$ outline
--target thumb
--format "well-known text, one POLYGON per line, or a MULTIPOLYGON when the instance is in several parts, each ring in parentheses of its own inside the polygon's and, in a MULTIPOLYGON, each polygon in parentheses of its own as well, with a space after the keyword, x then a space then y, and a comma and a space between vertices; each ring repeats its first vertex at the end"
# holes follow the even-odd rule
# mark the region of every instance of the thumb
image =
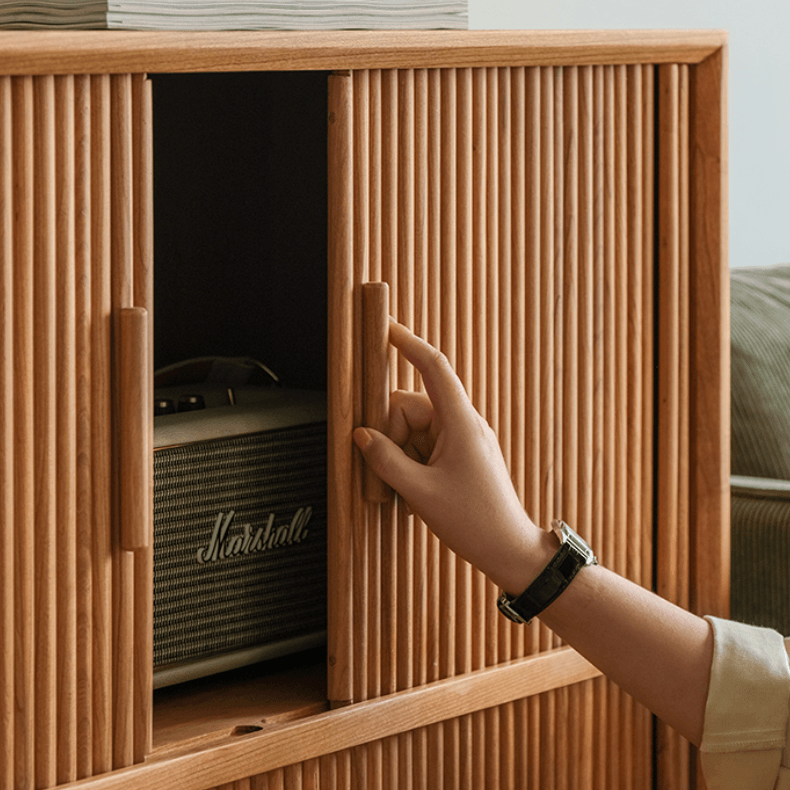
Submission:
POLYGON ((353 439, 362 453, 366 462, 381 479, 408 500, 415 476, 424 471, 425 467, 407 456, 399 446, 382 433, 371 428, 359 427, 353 431, 353 439))

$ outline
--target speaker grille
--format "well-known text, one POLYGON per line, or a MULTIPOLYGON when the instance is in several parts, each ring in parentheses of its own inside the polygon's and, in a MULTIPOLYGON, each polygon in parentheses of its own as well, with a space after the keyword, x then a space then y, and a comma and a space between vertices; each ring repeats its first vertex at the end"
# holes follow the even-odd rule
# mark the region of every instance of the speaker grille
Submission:
POLYGON ((326 423, 322 422, 156 450, 155 455, 154 538, 154 667, 160 667, 322 631, 326 629, 326 423))

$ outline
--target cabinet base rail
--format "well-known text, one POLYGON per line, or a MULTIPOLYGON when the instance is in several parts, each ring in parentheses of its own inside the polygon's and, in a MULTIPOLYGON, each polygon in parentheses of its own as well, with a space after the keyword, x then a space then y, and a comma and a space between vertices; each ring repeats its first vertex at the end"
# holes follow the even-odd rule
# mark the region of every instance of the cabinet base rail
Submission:
POLYGON ((244 736, 226 737, 202 748, 189 741, 170 749, 155 753, 143 764, 60 786, 66 790, 126 790, 155 787, 161 790, 203 790, 330 754, 549 691, 599 677, 601 673, 573 649, 563 647, 554 650, 342 708, 267 728, 244 736))

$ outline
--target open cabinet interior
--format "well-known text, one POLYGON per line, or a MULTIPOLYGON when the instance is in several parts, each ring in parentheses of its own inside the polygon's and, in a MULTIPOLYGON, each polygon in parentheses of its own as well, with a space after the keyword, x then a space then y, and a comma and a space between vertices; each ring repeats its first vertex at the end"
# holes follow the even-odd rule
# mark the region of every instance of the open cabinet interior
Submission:
MULTIPOLYGON (((283 388, 325 391, 327 378, 327 166, 326 151, 327 75, 321 72, 271 73, 153 74, 154 236, 154 365, 156 369, 199 357, 245 357, 260 361, 277 375, 283 388)), ((155 749, 205 735, 225 736, 253 731, 272 723, 326 708, 326 648, 318 647, 155 691, 153 744, 155 749)))
POLYGON ((327 78, 324 72, 153 75, 155 315, 154 334, 156 368, 199 356, 252 356, 271 368, 289 388, 326 389, 326 321, 327 199, 326 124, 327 78))

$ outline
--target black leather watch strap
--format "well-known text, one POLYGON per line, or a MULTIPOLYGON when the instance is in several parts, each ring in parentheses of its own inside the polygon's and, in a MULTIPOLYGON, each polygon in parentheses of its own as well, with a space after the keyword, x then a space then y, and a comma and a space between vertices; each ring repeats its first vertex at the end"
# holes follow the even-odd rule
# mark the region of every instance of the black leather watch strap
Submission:
POLYGON ((597 563, 590 547, 562 521, 554 528, 562 541, 559 549, 547 566, 522 594, 514 598, 504 593, 499 597, 498 604, 500 611, 515 622, 526 624, 556 600, 562 592, 566 589, 583 566, 597 563))

